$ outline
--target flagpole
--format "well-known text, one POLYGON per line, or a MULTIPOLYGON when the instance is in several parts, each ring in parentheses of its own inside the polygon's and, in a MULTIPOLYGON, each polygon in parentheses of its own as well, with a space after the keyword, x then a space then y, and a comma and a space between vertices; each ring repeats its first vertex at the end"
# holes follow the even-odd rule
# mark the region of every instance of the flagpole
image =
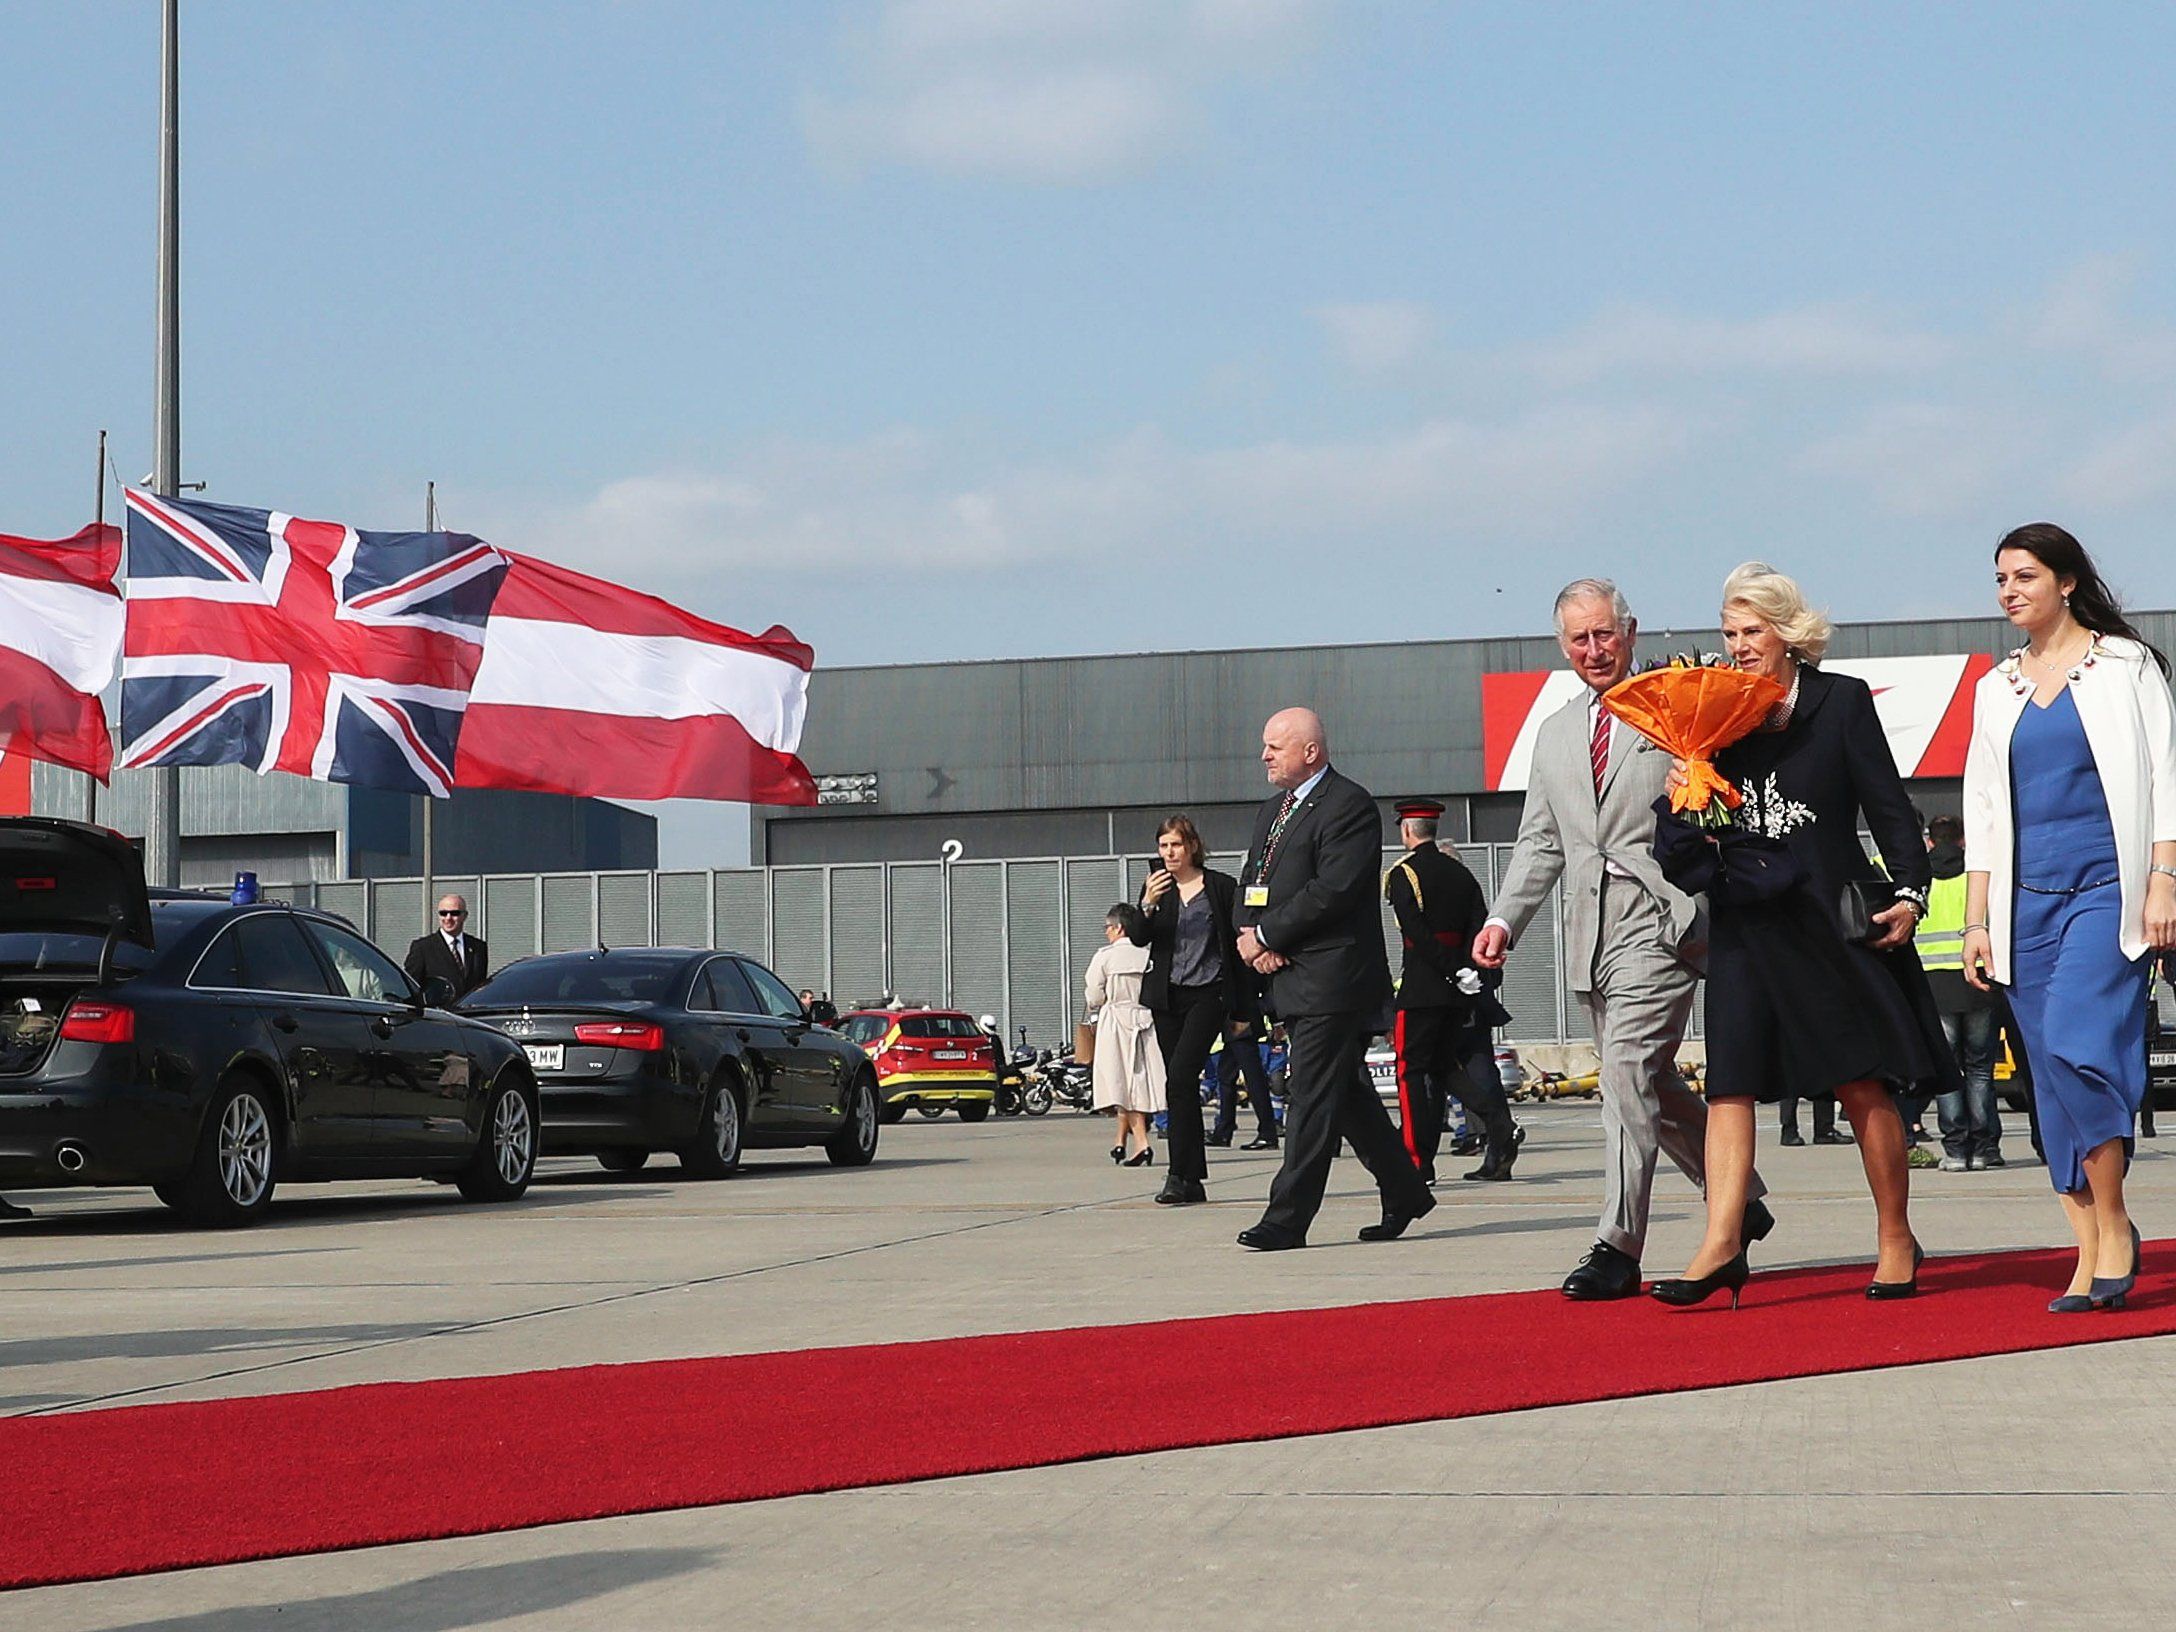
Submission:
MULTIPOLYGON (((180 482, 180 406, 179 297, 178 0, 163 0, 155 393, 153 492, 165 497, 177 496, 180 482)), ((144 824, 146 880, 155 887, 176 888, 180 881, 180 768, 162 767, 150 771, 144 824)))
MULTIPOLYGON (((434 907, 434 821, 436 798, 427 791, 423 796, 421 823, 421 864, 424 887, 424 901, 426 914, 434 907)), ((435 480, 426 483, 426 505, 425 528, 426 532, 436 532, 438 528, 435 498, 435 480)), ((435 926, 436 918, 426 918, 426 927, 435 926)))
MULTIPOLYGON (((95 512, 94 518, 97 525, 103 527, 105 519, 106 477, 108 458, 108 431, 100 429, 98 441, 98 467, 96 475, 95 512)), ((94 825, 97 820, 98 796, 98 784, 96 776, 89 771, 83 771, 84 790, 83 821, 94 825)))

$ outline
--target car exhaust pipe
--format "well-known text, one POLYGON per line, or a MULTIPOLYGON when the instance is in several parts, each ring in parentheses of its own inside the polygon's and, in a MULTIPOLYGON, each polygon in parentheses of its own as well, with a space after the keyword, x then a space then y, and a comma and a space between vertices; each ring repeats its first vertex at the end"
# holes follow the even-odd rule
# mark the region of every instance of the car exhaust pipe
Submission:
POLYGON ((70 1174, 80 1173, 86 1167, 88 1158, 86 1150, 82 1146, 71 1141, 62 1143, 56 1150, 56 1161, 63 1172, 70 1174))

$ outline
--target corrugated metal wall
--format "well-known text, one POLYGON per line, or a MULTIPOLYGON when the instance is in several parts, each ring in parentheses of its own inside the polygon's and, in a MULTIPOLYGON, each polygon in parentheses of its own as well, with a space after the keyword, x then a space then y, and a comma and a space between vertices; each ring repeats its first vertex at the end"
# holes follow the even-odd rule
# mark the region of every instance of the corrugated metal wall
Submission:
MULTIPOLYGON (((1004 861, 895 863, 651 873, 512 874, 435 880, 436 894, 461 893, 471 902, 471 931, 488 941, 495 967, 532 954, 594 946, 717 945, 761 958, 790 986, 827 993, 842 1006, 875 1003, 891 995, 999 1016, 1009 1035, 1022 1026, 1039 1046, 1062 1043, 1083 1013, 1082 978, 1111 904, 1138 898, 1148 861, 1139 854, 1004 861)), ((1573 1041, 1589 1035, 1583 1008, 1565 992, 1559 953, 1559 902, 1553 896, 1510 957, 1503 991, 1515 1042, 1573 1041)), ((271 893, 340 913, 396 954, 431 925, 421 879, 384 879, 268 886, 271 893)), ((1511 846, 1471 845, 1457 852, 1492 893, 1511 846)), ((1218 852, 1211 864, 1235 872, 1244 858, 1218 852)), ((1385 909, 1384 932, 1394 946, 1396 927, 1385 909)), ((1402 852, 1383 852, 1385 871, 1402 852)))

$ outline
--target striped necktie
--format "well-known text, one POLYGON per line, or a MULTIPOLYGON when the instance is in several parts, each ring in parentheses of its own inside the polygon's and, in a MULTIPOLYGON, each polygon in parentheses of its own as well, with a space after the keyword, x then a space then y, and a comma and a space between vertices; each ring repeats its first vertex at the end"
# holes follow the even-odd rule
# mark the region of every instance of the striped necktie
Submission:
POLYGON ((1256 871, 1257 883, 1266 875, 1287 822, 1297 805, 1297 791, 1288 789, 1266 836, 1262 856, 1256 871))
POLYGON ((1602 793, 1608 766, 1611 731, 1611 717, 1607 709, 1596 707, 1595 712, 1595 724, 1590 746, 1590 760, 1594 790, 1598 802, 1602 793))

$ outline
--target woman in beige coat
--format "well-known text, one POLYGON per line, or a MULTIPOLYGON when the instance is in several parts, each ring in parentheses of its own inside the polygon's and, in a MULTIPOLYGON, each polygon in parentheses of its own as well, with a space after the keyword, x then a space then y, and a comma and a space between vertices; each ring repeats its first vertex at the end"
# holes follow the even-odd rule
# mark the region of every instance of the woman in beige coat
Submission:
POLYGON ((1130 1166, 1148 1166, 1155 1159, 1150 1139, 1151 1118, 1166 1108, 1165 1073, 1151 1012, 1140 1002, 1141 983, 1150 961, 1149 949, 1130 940, 1128 930, 1139 925, 1139 909, 1120 903, 1106 915, 1106 946, 1096 952, 1086 971, 1085 999, 1090 1010, 1098 1010, 1092 1072, 1094 1109, 1116 1111, 1120 1125, 1118 1142, 1111 1150, 1112 1160, 1130 1166), (1137 1134, 1139 1149, 1128 1153, 1137 1134))

